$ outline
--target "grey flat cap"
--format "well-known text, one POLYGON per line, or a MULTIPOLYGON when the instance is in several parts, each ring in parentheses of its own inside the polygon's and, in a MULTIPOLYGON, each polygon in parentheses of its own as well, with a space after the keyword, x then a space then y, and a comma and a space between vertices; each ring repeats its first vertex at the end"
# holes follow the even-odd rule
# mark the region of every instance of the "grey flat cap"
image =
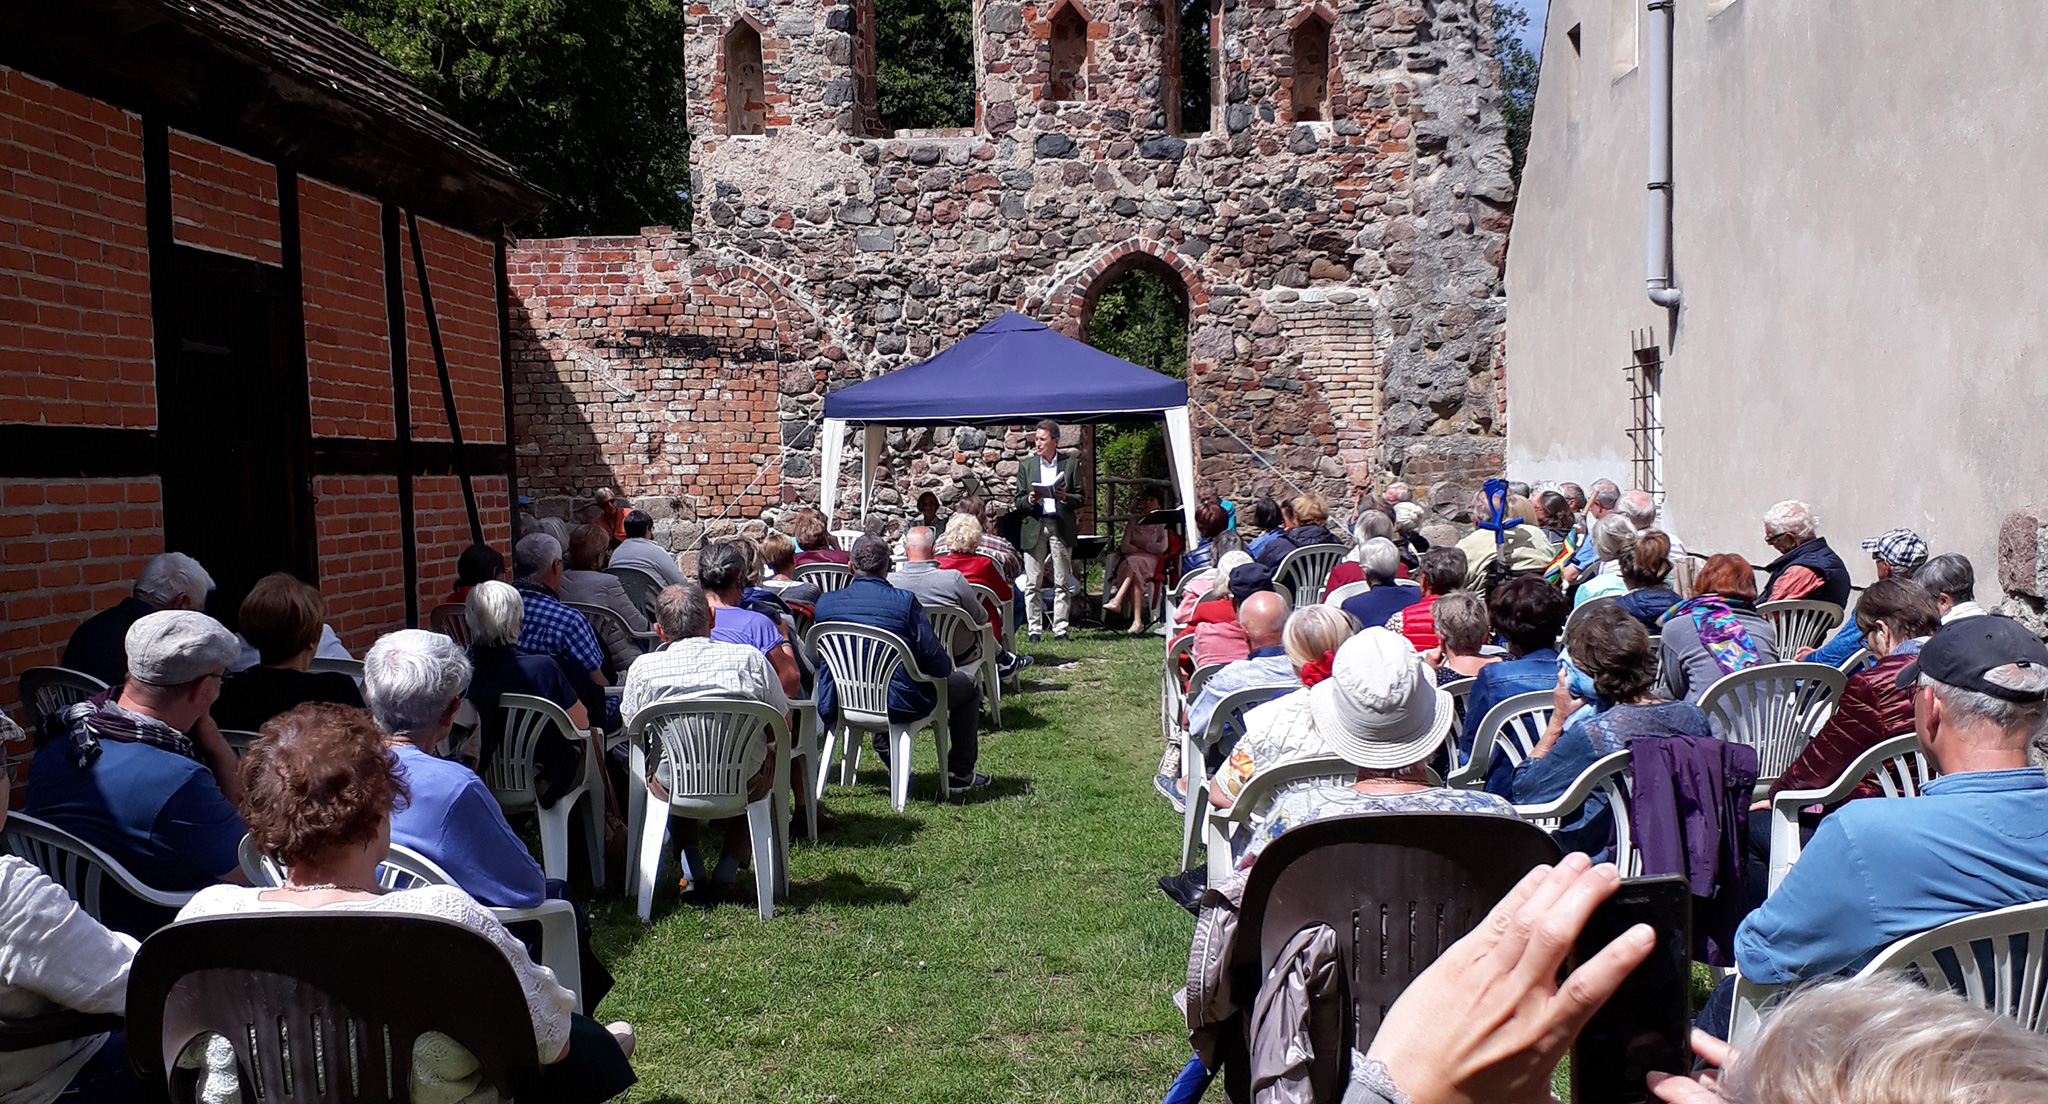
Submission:
POLYGON ((157 686, 174 686, 189 683, 210 674, 224 672, 241 654, 237 638, 213 618, 196 611, 174 610, 152 613, 136 621, 126 633, 125 643, 130 675, 141 683, 157 686))

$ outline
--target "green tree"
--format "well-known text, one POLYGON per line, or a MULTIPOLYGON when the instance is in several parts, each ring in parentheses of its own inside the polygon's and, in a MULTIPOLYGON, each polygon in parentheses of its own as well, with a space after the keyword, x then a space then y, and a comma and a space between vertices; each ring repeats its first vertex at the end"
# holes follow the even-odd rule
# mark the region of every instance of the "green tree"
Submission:
POLYGON ((519 229, 540 236, 630 233, 649 223, 688 225, 689 213, 683 6, 679 0, 325 0, 347 28, 362 37, 553 199, 542 212, 519 229))
POLYGON ((1178 0, 1180 15, 1180 75, 1181 79, 1180 134, 1205 134, 1210 127, 1212 96, 1210 0, 1178 0))
POLYGON ((1519 185, 1526 160, 1539 76, 1539 59, 1522 44, 1521 35, 1528 28, 1529 16, 1511 0, 1497 0, 1493 8, 1493 24, 1496 42, 1496 55, 1502 66, 1502 114, 1506 129, 1506 140, 1512 155, 1511 177, 1519 185))
MULTIPOLYGON (((1179 378, 1186 378, 1187 334, 1184 305, 1178 291, 1156 272, 1135 267, 1117 278, 1098 295, 1088 328, 1090 345, 1130 362, 1179 378)), ((1106 476, 1164 478, 1168 473, 1163 432, 1158 422, 1104 424, 1097 429, 1096 452, 1098 474, 1106 476)))
POLYGON ((974 126, 974 56, 972 46, 972 0, 875 0, 878 108, 882 123, 887 130, 958 128, 974 126))

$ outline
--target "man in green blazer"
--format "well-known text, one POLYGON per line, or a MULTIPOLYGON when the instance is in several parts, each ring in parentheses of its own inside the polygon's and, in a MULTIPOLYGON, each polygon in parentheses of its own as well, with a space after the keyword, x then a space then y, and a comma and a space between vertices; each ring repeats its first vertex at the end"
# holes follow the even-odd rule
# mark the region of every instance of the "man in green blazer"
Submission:
POLYGON ((1059 425, 1050 419, 1039 422, 1032 432, 1034 449, 1018 466, 1016 507, 1022 514, 1019 549, 1025 556, 1025 596, 1029 641, 1038 642, 1043 631, 1044 611, 1040 595, 1044 571, 1049 562, 1054 578, 1053 635, 1058 640, 1068 639, 1073 547, 1077 536, 1076 507, 1083 500, 1075 457, 1058 455, 1059 425))

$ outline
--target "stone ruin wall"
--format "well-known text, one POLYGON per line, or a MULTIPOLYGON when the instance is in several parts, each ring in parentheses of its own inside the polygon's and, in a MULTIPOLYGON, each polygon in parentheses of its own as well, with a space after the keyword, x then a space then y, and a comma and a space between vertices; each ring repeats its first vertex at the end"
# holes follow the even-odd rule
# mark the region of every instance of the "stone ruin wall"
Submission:
MULTIPOLYGON (((1144 265, 1185 288, 1199 469, 1242 504, 1278 481, 1267 464, 1337 500, 1394 477, 1439 488, 1444 501, 1501 464, 1500 280, 1512 201, 1488 6, 1481 0, 1378 0, 1338 10, 1297 0, 1222 0, 1218 97, 1208 134, 1173 135, 1160 104, 1172 34, 1157 5, 1086 0, 1089 52, 1072 101, 1046 98, 1052 7, 985 0, 975 6, 978 128, 878 137, 872 80, 853 63, 872 56, 870 0, 703 0, 688 15, 695 222, 687 233, 656 227, 634 237, 524 241, 510 254, 520 485, 550 508, 609 483, 657 514, 673 547, 817 500, 818 422, 825 392, 919 360, 1011 308, 1083 337, 1095 294, 1130 266, 1144 265), (727 135, 726 35, 742 19, 762 38, 763 135, 727 135), (1290 122, 1293 28, 1312 17, 1332 25, 1327 121, 1290 122)), ((893 520, 926 488, 949 501, 979 485, 1007 487, 1023 442, 1021 428, 893 430, 875 504, 893 520)), ((858 494, 856 438, 841 500, 858 494)))

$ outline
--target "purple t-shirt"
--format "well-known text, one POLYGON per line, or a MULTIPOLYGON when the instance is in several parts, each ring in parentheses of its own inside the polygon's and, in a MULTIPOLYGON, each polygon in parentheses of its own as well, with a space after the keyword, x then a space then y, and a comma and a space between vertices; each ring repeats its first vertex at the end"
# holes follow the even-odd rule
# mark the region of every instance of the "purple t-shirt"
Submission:
POLYGON ((715 641, 742 644, 755 648, 765 655, 785 643, 780 627, 774 621, 762 614, 736 607, 714 607, 715 624, 709 636, 715 641))

